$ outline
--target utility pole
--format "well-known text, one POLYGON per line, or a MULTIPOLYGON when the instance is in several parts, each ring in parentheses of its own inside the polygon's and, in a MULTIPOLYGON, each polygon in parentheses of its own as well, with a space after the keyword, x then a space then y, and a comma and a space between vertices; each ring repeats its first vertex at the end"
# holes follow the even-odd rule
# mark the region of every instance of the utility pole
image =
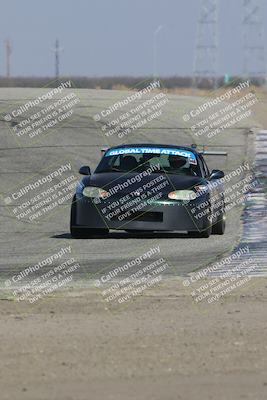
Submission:
POLYGON ((160 25, 159 25, 155 31, 153 33, 153 78, 155 83, 158 77, 158 73, 157 69, 158 63, 158 35, 162 29, 164 27, 160 25))
POLYGON ((11 44, 9 39, 6 39, 5 42, 6 61, 6 78, 10 78, 10 59, 12 51, 12 49, 11 44))
POLYGON ((55 42, 55 47, 51 50, 54 52, 55 56, 55 76, 58 81, 59 78, 59 74, 60 76, 59 70, 60 62, 60 58, 59 56, 61 51, 63 51, 63 48, 59 46, 59 41, 57 38, 55 42))
POLYGON ((193 86, 197 87, 199 83, 203 78, 212 79, 214 88, 217 88, 217 81, 218 71, 217 67, 218 61, 218 0, 201 0, 201 6, 199 18, 197 24, 197 34, 195 50, 194 66, 193 70, 194 76, 193 86))
POLYGON ((243 61, 243 74, 245 78, 252 78, 252 77, 265 79, 266 75, 265 54, 264 36, 263 33, 263 23, 262 18, 263 12, 260 0, 243 0, 243 19, 242 23, 243 41, 243 52, 244 56, 243 61))

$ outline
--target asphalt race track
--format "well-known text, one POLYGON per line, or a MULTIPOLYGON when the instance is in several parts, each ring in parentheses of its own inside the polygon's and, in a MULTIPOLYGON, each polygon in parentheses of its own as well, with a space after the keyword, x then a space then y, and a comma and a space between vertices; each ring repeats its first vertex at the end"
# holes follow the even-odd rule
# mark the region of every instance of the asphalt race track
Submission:
POLYGON ((228 151, 228 157, 207 156, 206 159, 211 169, 215 168, 230 172, 247 159, 253 159, 251 143, 254 137, 248 131, 255 123, 249 118, 234 127, 208 140, 204 137, 196 137, 182 118, 184 113, 199 104, 203 103, 206 99, 168 94, 168 102, 164 107, 161 115, 144 126, 119 139, 116 135, 106 136, 102 128, 104 122, 96 121, 93 116, 115 103, 119 99, 124 99, 130 92, 120 91, 74 90, 79 99, 70 118, 58 127, 34 139, 15 138, 12 129, 21 117, 14 118, 13 123, 4 119, 4 115, 35 98, 49 89, 0 88, 0 96, 1 118, 0 123, 0 165, 1 181, 0 185, 1 201, 0 216, 1 220, 0 243, 1 253, 0 270, 3 281, 19 271, 49 256, 55 249, 70 246, 81 267, 74 274, 80 284, 85 285, 102 270, 114 266, 120 265, 156 246, 160 246, 161 254, 168 262, 171 267, 166 273, 171 276, 183 275, 202 267, 233 250, 242 234, 242 207, 238 207, 227 217, 227 228, 224 236, 212 236, 208 239, 192 239, 183 234, 172 233, 154 234, 140 236, 130 235, 123 231, 110 233, 107 238, 97 238, 85 240, 75 240, 70 237, 69 228, 70 199, 60 205, 45 219, 32 223, 18 220, 10 210, 11 206, 4 200, 9 196, 11 188, 17 188, 34 177, 43 177, 45 169, 52 165, 58 165, 62 162, 70 162, 74 169, 78 181, 78 170, 81 165, 88 165, 94 170, 101 156, 101 148, 121 143, 144 143, 189 144, 193 143, 204 144, 208 150, 228 151))

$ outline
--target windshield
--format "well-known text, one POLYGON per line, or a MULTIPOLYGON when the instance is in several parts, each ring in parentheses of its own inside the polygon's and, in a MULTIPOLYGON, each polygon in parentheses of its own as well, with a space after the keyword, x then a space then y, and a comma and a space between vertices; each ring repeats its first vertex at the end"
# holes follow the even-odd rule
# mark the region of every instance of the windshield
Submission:
POLYGON ((117 148, 108 150, 105 154, 95 172, 96 173, 110 172, 135 173, 139 173, 156 166, 155 173, 165 173, 186 175, 195 176, 201 176, 200 170, 197 161, 196 155, 192 151, 175 148, 160 148, 136 147, 130 148, 117 148))

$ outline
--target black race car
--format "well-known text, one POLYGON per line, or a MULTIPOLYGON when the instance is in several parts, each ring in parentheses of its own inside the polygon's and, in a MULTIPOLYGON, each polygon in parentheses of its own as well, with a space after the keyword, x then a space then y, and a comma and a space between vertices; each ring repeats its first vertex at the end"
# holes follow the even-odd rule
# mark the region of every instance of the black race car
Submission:
POLYGON ((77 238, 83 238, 95 235, 106 235, 109 230, 123 230, 134 233, 142 232, 171 231, 186 232, 191 236, 208 238, 211 233, 218 234, 223 234, 225 230, 225 209, 222 179, 225 174, 219 170, 214 170, 210 173, 203 156, 203 152, 197 151, 195 146, 187 147, 171 145, 149 144, 132 144, 113 147, 105 150, 102 159, 93 174, 88 166, 81 167, 79 173, 86 176, 78 183, 72 203, 70 228, 72 237, 77 238))

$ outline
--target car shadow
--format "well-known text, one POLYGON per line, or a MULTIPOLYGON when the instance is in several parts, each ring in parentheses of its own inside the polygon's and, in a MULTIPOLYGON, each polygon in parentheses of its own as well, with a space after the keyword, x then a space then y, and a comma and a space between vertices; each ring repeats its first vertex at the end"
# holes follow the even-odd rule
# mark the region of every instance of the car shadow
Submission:
POLYGON ((110 232, 106 235, 91 235, 90 238, 76 239, 72 238, 71 234, 69 233, 58 234, 51 236, 51 238, 60 239, 82 240, 97 239, 106 239, 104 240, 113 239, 153 239, 157 238, 168 239, 188 239, 189 237, 188 235, 184 233, 168 232, 163 232, 143 233, 139 233, 117 232, 112 232, 114 231, 110 232))

